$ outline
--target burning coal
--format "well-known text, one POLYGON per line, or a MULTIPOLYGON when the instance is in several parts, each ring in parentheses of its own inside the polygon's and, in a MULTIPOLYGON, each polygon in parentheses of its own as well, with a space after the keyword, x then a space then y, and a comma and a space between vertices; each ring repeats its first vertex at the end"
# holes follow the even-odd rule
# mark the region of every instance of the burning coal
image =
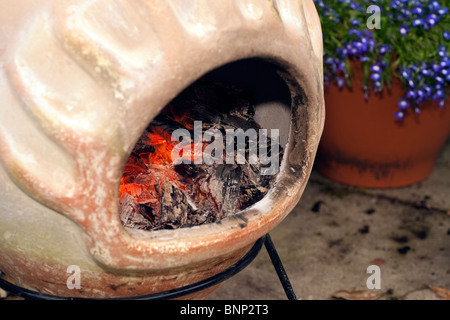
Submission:
POLYGON ((273 185, 282 157, 277 131, 272 129, 270 138, 254 119, 254 113, 251 96, 244 90, 228 85, 201 81, 189 88, 170 104, 147 128, 137 143, 124 168, 120 188, 120 217, 125 227, 152 230, 184 227, 215 222, 241 211, 262 199, 273 185))

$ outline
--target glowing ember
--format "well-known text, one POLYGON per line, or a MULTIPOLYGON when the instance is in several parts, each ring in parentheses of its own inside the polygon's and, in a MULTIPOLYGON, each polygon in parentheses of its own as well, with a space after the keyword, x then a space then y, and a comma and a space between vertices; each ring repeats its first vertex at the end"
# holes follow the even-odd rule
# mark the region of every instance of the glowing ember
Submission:
MULTIPOLYGON (((229 164, 224 162, 209 164, 194 164, 196 159, 202 159, 202 153, 214 140, 196 140, 185 142, 172 139, 172 133, 180 129, 190 132, 195 129, 194 119, 202 122, 201 133, 213 128, 224 132, 228 129, 239 129, 243 123, 248 128, 260 129, 259 125, 253 120, 253 111, 250 100, 245 91, 215 83, 200 82, 185 92, 162 112, 149 126, 139 140, 125 165, 120 187, 120 209, 121 219, 125 227, 152 230, 167 228, 176 228, 213 222, 238 212, 258 201, 265 195, 273 183, 275 176, 260 175, 261 165, 247 162, 243 164, 229 164), (181 159, 175 163, 174 152, 178 154, 181 149, 176 147, 182 147, 181 159)), ((226 152, 222 152, 222 157, 225 161, 226 152)), ((281 153, 276 158, 280 161, 281 153)))

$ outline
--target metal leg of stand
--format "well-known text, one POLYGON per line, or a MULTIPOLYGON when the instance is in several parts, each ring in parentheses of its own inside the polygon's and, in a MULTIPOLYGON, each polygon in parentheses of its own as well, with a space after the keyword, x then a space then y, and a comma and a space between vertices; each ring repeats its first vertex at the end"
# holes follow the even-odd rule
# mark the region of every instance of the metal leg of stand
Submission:
POLYGON ((288 300, 297 300, 297 298, 289 280, 280 258, 276 250, 269 234, 267 234, 264 243, 267 251, 274 266, 281 283, 287 296, 288 300))

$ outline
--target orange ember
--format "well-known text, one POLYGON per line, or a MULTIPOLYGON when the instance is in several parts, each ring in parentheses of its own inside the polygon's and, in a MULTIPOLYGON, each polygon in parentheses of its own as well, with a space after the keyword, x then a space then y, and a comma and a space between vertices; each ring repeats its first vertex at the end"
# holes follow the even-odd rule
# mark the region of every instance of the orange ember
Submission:
MULTIPOLYGON (((172 152, 174 148, 174 144, 171 141, 170 135, 168 134, 161 135, 156 133, 149 133, 148 136, 150 145, 156 148, 156 152, 150 153, 149 157, 149 161, 151 164, 160 165, 172 164, 172 152)), ((162 129, 160 130, 165 132, 162 129)))
MULTIPOLYGON (((180 142, 172 141, 170 134, 159 127, 152 126, 151 131, 142 137, 140 142, 146 146, 141 152, 134 152, 125 165, 119 191, 121 197, 125 192, 133 197, 137 203, 151 206, 159 203, 158 198, 159 190, 164 182, 171 181, 179 188, 183 190, 186 188, 180 182, 180 176, 174 169, 172 156, 175 146, 180 142)), ((189 147, 183 148, 182 157, 193 162, 196 158, 201 156, 201 154, 194 154, 195 146, 192 142, 189 147)), ((158 208, 153 209, 158 210, 158 208)))

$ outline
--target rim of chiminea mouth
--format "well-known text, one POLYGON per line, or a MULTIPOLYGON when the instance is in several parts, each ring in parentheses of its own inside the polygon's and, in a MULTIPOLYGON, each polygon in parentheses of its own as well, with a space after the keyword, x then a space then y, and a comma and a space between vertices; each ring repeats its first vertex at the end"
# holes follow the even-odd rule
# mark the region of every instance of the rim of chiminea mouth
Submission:
MULTIPOLYGON (((306 184, 307 179, 312 168, 312 163, 305 159, 297 164, 287 160, 293 151, 293 130, 298 130, 298 123, 299 113, 303 112, 303 116, 308 114, 306 110, 299 110, 307 108, 310 102, 307 94, 305 88, 309 83, 301 76, 296 77, 291 74, 292 68, 274 59, 257 57, 238 60, 259 60, 268 65, 272 66, 289 90, 291 102, 290 109, 290 125, 286 147, 274 185, 262 199, 245 209, 231 216, 226 217, 216 222, 174 229, 144 230, 124 228, 131 237, 140 240, 155 241, 180 240, 216 234, 238 227, 244 229, 252 219, 266 218, 275 225, 285 217, 296 203, 295 199, 299 198, 306 184)), ((312 147, 306 142, 302 151, 307 157, 315 157, 315 152, 311 155, 307 154, 312 147)), ((270 228, 255 235, 255 239, 268 232, 270 228)), ((305 128, 304 134, 308 135, 309 128, 305 128)), ((309 141, 304 137, 300 137, 302 141, 309 141)), ((225 66, 236 61, 222 65, 225 66)))

